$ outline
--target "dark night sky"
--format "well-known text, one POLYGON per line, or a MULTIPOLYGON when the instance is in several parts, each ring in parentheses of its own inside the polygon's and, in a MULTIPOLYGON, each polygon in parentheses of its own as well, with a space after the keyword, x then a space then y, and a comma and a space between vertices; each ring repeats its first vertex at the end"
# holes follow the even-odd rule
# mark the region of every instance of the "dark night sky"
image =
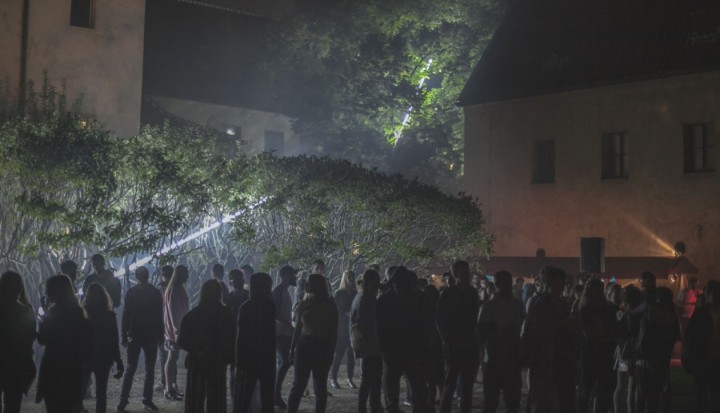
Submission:
POLYGON ((164 96, 259 109, 273 109, 272 97, 263 92, 263 84, 269 81, 256 63, 262 51, 264 31, 271 22, 268 18, 170 0, 155 0, 147 3, 144 61, 143 89, 145 94, 164 96))

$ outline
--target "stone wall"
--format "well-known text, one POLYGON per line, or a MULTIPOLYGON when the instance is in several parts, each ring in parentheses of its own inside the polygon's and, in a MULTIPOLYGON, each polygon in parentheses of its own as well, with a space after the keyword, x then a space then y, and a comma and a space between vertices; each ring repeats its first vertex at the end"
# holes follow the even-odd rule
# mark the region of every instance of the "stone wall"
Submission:
MULTIPOLYGON (((127 136, 136 132, 139 125, 142 84, 145 0, 95 0, 95 16, 93 28, 70 26, 71 0, 30 0, 28 61, 27 80, 42 81, 44 71, 48 71, 48 78, 59 89, 64 83, 68 97, 72 98, 82 95, 84 100, 83 109, 88 118, 98 119, 121 136, 127 136)), ((0 50, 4 56, 0 65, 0 78, 8 79, 16 92, 20 74, 20 44, 22 0, 8 0, 0 2, 0 50)))
POLYGON ((615 86, 466 107, 464 180, 466 192, 478 196, 488 223, 487 229, 496 236, 495 254, 505 256, 533 256, 538 248, 544 248, 548 256, 578 256, 580 237, 604 237, 606 256, 669 256, 676 241, 683 241, 687 246, 687 255, 700 269, 703 276, 717 276, 720 263, 720 171, 687 174, 683 172, 683 124, 710 123, 716 126, 710 133, 712 165, 720 169, 720 72, 711 73, 674 77, 615 86), (628 179, 601 179, 601 136, 613 132, 625 132, 628 138, 628 179), (555 183, 531 184, 532 142, 544 139, 555 139, 555 183))

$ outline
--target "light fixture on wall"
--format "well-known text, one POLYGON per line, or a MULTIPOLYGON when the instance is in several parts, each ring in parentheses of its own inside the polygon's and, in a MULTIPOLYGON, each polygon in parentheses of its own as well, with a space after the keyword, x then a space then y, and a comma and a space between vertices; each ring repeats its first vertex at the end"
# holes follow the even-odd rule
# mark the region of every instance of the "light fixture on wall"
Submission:
POLYGON ((670 283, 673 284, 677 283, 680 278, 679 274, 675 273, 671 274, 670 274, 668 278, 669 278, 670 283))
POLYGON ((687 251, 687 249, 685 243, 681 241, 679 241, 675 243, 673 247, 675 256, 678 257, 685 255, 687 251))

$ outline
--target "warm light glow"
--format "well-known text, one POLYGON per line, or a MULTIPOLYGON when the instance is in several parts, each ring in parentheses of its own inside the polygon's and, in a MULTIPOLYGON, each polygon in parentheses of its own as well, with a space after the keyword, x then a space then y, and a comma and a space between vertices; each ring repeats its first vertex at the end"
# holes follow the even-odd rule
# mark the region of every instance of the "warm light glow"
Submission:
POLYGON ((675 256, 675 250, 671 244, 662 239, 653 232, 646 227, 635 219, 631 217, 626 215, 627 221, 633 226, 651 239, 658 248, 659 252, 658 255, 665 256, 675 256))

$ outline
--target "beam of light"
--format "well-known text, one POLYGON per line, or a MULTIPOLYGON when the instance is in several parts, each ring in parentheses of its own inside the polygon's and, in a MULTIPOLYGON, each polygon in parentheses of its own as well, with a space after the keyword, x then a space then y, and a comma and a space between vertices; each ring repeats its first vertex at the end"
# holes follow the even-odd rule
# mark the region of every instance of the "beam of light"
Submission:
POLYGON ((672 245, 661 238, 649 229, 644 225, 634 218, 626 214, 626 218, 629 223, 641 232, 652 240, 659 249, 654 251, 659 251, 663 252, 659 255, 666 256, 675 256, 675 251, 672 245))
MULTIPOLYGON (((268 198, 264 197, 253 203, 246 208, 224 216, 221 220, 214 222, 203 227, 183 238, 179 240, 170 242, 168 245, 160 249, 153 254, 140 259, 129 265, 128 270, 133 271, 139 267, 144 265, 156 258, 166 254, 181 247, 185 244, 198 238, 212 231, 246 213, 253 210, 264 203, 268 198)), ((115 277, 122 278, 125 274, 125 268, 114 272, 115 277)))
MULTIPOLYGON (((403 130, 408 123, 411 117, 411 113, 414 109, 413 106, 409 106, 405 113, 399 129, 395 133, 394 145, 396 146, 398 141, 402 136, 403 130)), ((423 71, 425 73, 418 83, 417 88, 418 94, 421 90, 428 78, 427 72, 431 66, 433 59, 429 59, 423 71)))

